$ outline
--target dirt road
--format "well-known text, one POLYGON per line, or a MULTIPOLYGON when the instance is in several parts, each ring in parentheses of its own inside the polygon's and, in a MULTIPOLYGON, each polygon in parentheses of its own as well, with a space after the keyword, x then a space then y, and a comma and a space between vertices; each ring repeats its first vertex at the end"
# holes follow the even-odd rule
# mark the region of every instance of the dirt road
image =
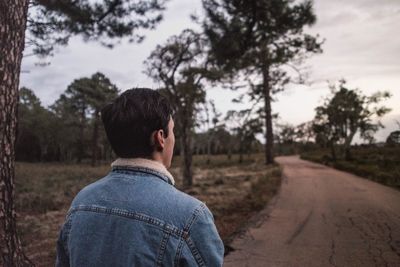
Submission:
POLYGON ((252 226, 240 237, 233 242, 232 246, 235 250, 225 258, 225 266, 264 266, 400 266, 400 192, 395 190, 356 176, 320 165, 301 160, 297 157, 281 157, 276 160, 284 167, 284 179, 280 193, 273 202, 261 213, 257 223, 252 226))

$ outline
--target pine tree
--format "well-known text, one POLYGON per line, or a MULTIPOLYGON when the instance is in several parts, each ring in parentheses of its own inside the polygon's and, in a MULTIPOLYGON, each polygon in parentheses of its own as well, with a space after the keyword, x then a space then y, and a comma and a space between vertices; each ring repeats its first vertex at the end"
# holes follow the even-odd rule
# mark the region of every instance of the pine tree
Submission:
POLYGON ((266 130, 265 135, 266 141, 265 148, 266 164, 273 164, 273 118, 271 104, 273 94, 283 90, 285 85, 292 80, 284 66, 294 66, 290 63, 299 63, 310 54, 321 52, 321 42, 315 37, 303 32, 304 27, 313 24, 316 20, 312 7, 312 1, 299 2, 292 0, 257 0, 241 1, 219 0, 203 0, 203 6, 207 16, 202 23, 205 33, 208 37, 212 46, 212 56, 218 64, 233 77, 241 72, 255 81, 262 80, 259 84, 252 85, 249 93, 257 100, 261 95, 264 103, 265 123, 266 130))

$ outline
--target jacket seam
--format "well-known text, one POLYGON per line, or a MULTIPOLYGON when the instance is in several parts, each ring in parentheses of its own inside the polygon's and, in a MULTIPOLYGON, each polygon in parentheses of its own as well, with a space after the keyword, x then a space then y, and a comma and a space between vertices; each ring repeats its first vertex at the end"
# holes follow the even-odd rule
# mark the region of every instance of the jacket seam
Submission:
POLYGON ((162 262, 166 249, 169 238, 171 234, 171 232, 167 230, 163 232, 165 233, 164 234, 160 244, 159 252, 158 252, 156 265, 158 266, 162 266, 162 262))
POLYGON ((185 241, 195 259, 199 266, 206 266, 204 261, 201 256, 198 250, 190 237, 188 237, 185 241))
POLYGON ((201 203, 194 211, 191 216, 188 220, 184 227, 183 231, 183 235, 178 245, 178 246, 175 258, 175 265, 178 266, 179 260, 181 257, 183 246, 185 242, 188 246, 192 254, 195 259, 197 264, 199 264, 199 266, 206 266, 204 265, 204 261, 202 258, 194 244, 190 241, 192 246, 191 246, 186 242, 189 238, 189 233, 192 226, 195 221, 198 217, 198 214, 205 209, 205 204, 201 203))
POLYGON ((184 232, 188 234, 194 222, 198 217, 199 212, 203 210, 204 210, 205 206, 204 203, 201 203, 194 211, 192 215, 186 223, 183 230, 184 230, 184 232))
POLYGON ((174 266, 179 266, 179 259, 181 258, 182 250, 183 246, 185 243, 183 239, 183 236, 178 244, 178 245, 176 253, 174 262, 174 266))
POLYGON ((157 227, 161 229, 165 232, 168 232, 176 237, 181 238, 184 234, 184 232, 176 227, 160 220, 152 217, 145 214, 133 212, 117 208, 108 208, 100 206, 79 205, 70 209, 67 216, 79 211, 84 211, 104 214, 108 214, 121 217, 132 219, 144 222, 152 225, 157 227))
POLYGON ((62 239, 63 247, 64 251, 66 254, 66 255, 68 259, 70 254, 69 251, 68 241, 70 232, 72 225, 72 215, 71 217, 68 213, 67 217, 67 221, 65 223, 63 228, 64 228, 62 239))

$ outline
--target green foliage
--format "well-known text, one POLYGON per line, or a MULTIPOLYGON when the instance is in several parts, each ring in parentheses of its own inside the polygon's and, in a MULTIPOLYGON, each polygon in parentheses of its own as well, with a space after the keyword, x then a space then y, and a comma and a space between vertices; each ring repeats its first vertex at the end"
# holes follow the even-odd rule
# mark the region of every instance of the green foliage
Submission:
MULTIPOLYGON (((108 146, 102 127, 99 127, 100 121, 100 112, 101 108, 118 96, 118 90, 104 74, 100 73, 95 73, 89 78, 81 78, 73 81, 52 108, 56 113, 69 127, 68 131, 72 131, 76 133, 72 138, 70 145, 76 148, 77 159, 79 163, 86 156, 84 151, 88 150, 88 141, 91 140, 92 165, 96 164, 99 154, 99 146, 98 142, 99 138, 103 138, 102 147, 108 146), (90 137, 87 131, 89 127, 92 129, 92 136, 90 137)), ((71 149, 67 145, 66 149, 71 149)), ((105 152, 103 148, 103 153, 105 152)))
POLYGON ((17 160, 24 161, 71 161, 76 159, 80 162, 91 153, 92 163, 96 163, 99 158, 107 158, 111 153, 111 149, 108 144, 103 128, 100 125, 99 117, 100 109, 117 96, 118 90, 107 77, 100 73, 96 73, 89 78, 83 78, 73 81, 55 103, 48 109, 42 107, 39 100, 30 89, 21 88, 20 93, 19 115, 20 119, 19 124, 19 131, 16 148, 17 156, 17 160))
POLYGON ((18 111, 19 121, 16 148, 16 160, 35 161, 46 160, 55 156, 57 152, 55 145, 57 141, 51 129, 52 125, 56 122, 56 118, 53 113, 42 106, 39 99, 34 94, 32 90, 22 87, 19 93, 20 98, 19 102, 18 111))
POLYGON ((316 18, 313 12, 311 0, 299 3, 292 0, 262 0, 240 1, 218 0, 202 0, 206 14, 206 18, 203 22, 203 27, 212 44, 212 54, 218 64, 230 68, 239 69, 248 68, 257 72, 267 64, 282 64, 309 53, 319 52, 321 43, 314 37, 303 33, 303 26, 310 26, 315 23, 316 18))
POLYGON ((302 123, 296 126, 295 130, 296 134, 296 138, 297 142, 299 142, 303 144, 306 144, 310 142, 315 138, 315 134, 313 130, 313 122, 311 121, 303 123, 302 123))
POLYGON ((300 124, 296 126, 286 123, 280 123, 274 124, 278 131, 274 138, 275 142, 275 151, 276 155, 282 156, 299 154, 302 151, 306 151, 311 150, 318 146, 313 143, 314 133, 312 127, 312 122, 306 122, 300 124))
MULTIPOLYGON (((233 164, 237 164, 241 156, 236 157, 235 154, 242 154, 242 158, 244 153, 248 154, 257 153, 262 151, 262 144, 256 139, 252 139, 252 142, 248 142, 241 147, 240 142, 240 138, 237 132, 229 132, 225 127, 220 127, 215 130, 211 130, 206 132, 194 133, 193 140, 193 150, 194 154, 199 155, 203 155, 206 162, 212 167, 215 162, 209 161, 210 155, 220 155, 224 160, 226 159, 233 164), (208 153, 208 145, 210 148, 210 153, 208 153), (240 153, 240 148, 242 150, 240 153)), ((179 149, 179 144, 176 144, 177 149, 179 149)), ((215 156, 213 156, 213 160, 215 160, 215 156)), ((246 161, 246 158, 241 160, 246 161)))
POLYGON ((70 0, 57 1, 51 0, 33 0, 30 4, 28 23, 28 45, 33 45, 33 53, 41 55, 49 55, 53 50, 55 45, 66 45, 71 36, 76 35, 81 35, 85 41, 93 40, 97 41, 101 39, 101 43, 109 47, 113 47, 116 42, 111 40, 128 36, 130 42, 139 42, 143 40, 144 36, 138 32, 141 29, 153 29, 162 19, 161 13, 164 9, 166 0, 141 0, 132 2, 127 0, 105 0, 101 1, 79 0, 74 1, 70 0))
POLYGON ((262 133, 262 122, 259 116, 254 113, 252 109, 245 109, 240 111, 232 110, 228 111, 226 116, 226 120, 232 125, 231 130, 236 135, 238 143, 240 156, 239 160, 240 164, 243 160, 242 156, 245 152, 249 153, 252 149, 253 144, 257 143, 256 136, 257 134, 262 133))
POLYGON ((219 0, 202 0, 206 16, 202 24, 205 33, 211 45, 209 56, 210 60, 226 72, 228 81, 244 75, 249 85, 249 94, 252 101, 256 103, 264 101, 264 108, 266 135, 266 163, 271 164, 273 160, 273 119, 271 105, 273 94, 283 91, 287 84, 294 81, 293 72, 298 75, 298 82, 304 82, 303 75, 295 65, 302 63, 304 59, 313 54, 322 52, 321 48, 322 42, 316 37, 303 32, 304 27, 313 25, 316 19, 313 12, 311 0, 302 2, 291 0, 261 0, 241 1, 219 0))
POLYGON ((389 136, 387 138, 386 143, 391 146, 400 145, 400 131, 395 131, 391 132, 389 136))
POLYGON ((293 125, 287 124, 278 124, 277 127, 279 130, 279 132, 277 136, 278 138, 278 143, 288 144, 292 144, 296 141, 296 137, 297 133, 296 134, 296 129, 293 125))
MULTIPOLYGON (((350 160, 350 146, 353 139, 358 131, 362 139, 373 142, 373 135, 378 129, 384 127, 379 121, 375 122, 375 120, 380 118, 391 110, 384 106, 379 106, 380 102, 390 97, 389 92, 378 92, 370 96, 364 96, 360 90, 347 88, 345 80, 341 80, 337 89, 333 84, 331 87, 333 94, 331 98, 327 98, 324 104, 316 108, 316 114, 313 127, 316 134, 316 141, 325 145, 331 146, 333 150, 333 146, 339 144, 343 145, 346 153, 346 158, 350 160)), ((332 157, 335 157, 334 152, 332 157)))

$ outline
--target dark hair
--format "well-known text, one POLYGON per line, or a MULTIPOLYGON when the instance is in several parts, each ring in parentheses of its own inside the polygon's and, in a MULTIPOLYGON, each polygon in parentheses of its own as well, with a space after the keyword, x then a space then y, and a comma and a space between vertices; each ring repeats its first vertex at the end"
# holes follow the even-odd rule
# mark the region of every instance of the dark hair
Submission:
POLYGON ((154 90, 143 88, 129 89, 115 99, 113 103, 109 104, 102 109, 101 116, 107 136, 112 148, 117 156, 122 158, 149 157, 154 150, 150 137, 152 132, 162 129, 167 137, 168 135, 168 124, 172 114, 172 109, 167 99, 158 92, 154 90))

